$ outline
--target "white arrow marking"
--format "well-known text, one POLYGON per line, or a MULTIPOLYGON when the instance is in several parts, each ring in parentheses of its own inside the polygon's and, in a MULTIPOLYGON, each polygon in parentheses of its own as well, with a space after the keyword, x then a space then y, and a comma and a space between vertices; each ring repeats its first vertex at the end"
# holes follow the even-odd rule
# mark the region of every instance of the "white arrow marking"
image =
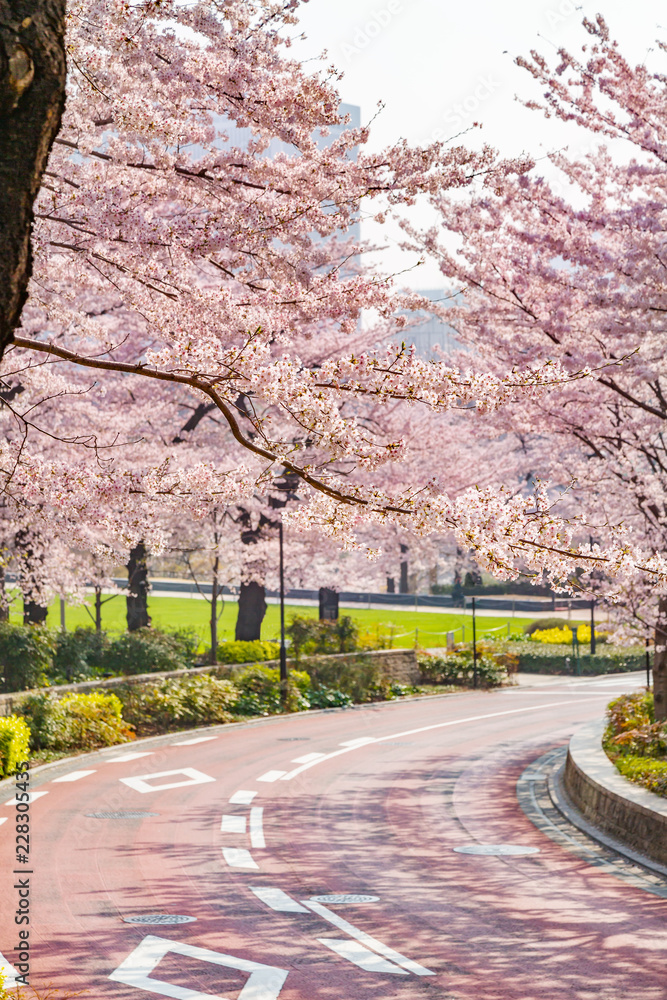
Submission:
POLYGON ((232 969, 250 973, 249 979, 238 996, 238 1000, 277 1000, 288 974, 287 970, 250 961, 207 949, 154 936, 149 934, 109 977, 110 980, 179 1000, 224 1000, 220 997, 185 988, 160 980, 151 978, 150 974, 167 954, 172 953, 232 969))
POLYGON ((192 768, 179 769, 153 773, 135 777, 121 778, 119 780, 135 790, 142 793, 160 791, 174 788, 200 784, 214 781, 216 779, 192 768), (181 780, 157 785, 150 784, 152 780, 162 777, 168 777, 175 775, 185 775, 185 780, 181 780))
POLYGON ((297 912, 308 913, 309 911, 281 889, 272 887, 257 887, 249 886, 250 890, 263 902, 275 911, 282 912, 297 912))
POLYGON ((318 941, 340 956, 367 971, 377 973, 388 973, 398 975, 408 975, 408 972, 394 964, 387 961, 365 947, 357 941, 351 941, 347 939, 335 939, 317 938, 318 941))
POLYGON ((253 807, 250 811, 250 838, 252 847, 262 849, 266 847, 263 829, 263 807, 253 807))
POLYGON ((407 958, 366 933, 357 928, 320 903, 308 900, 301 900, 302 904, 317 913, 330 923, 342 930, 371 949, 415 975, 428 976, 435 975, 435 973, 416 962, 407 958))

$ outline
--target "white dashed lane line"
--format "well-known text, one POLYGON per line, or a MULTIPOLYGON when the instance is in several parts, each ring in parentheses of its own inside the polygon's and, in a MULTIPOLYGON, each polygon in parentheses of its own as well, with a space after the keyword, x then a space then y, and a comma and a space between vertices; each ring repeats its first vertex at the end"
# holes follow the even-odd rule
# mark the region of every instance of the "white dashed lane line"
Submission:
POLYGON ((231 867, 235 867, 258 870, 260 868, 253 859, 251 854, 247 849, 237 848, 222 848, 222 853, 227 864, 231 867))
POLYGON ((251 846, 254 848, 263 849, 266 847, 263 829, 263 807, 253 807, 250 811, 250 834, 251 846))
POLYGON ((308 763, 324 758, 326 755, 323 753, 310 753, 294 759, 290 762, 300 764, 304 763, 308 763))
POLYGON ((96 770, 77 770, 79 771, 74 771, 60 777, 53 779, 53 783, 57 783, 74 782, 92 774, 97 773, 96 770))
POLYGON ((171 746, 188 746, 193 745, 204 742, 218 739, 218 736, 202 736, 204 737, 199 737, 177 742, 171 744, 171 746))
MULTIPOLYGON (((22 799, 21 801, 31 803, 37 799, 49 794, 48 791, 35 791, 26 793, 30 797, 26 800, 22 799)), ((19 804, 16 797, 4 803, 7 806, 19 804)))
POLYGON ((246 831, 246 816, 230 815, 226 814, 222 816, 221 825, 221 831, 224 833, 240 833, 244 834, 246 831))
POLYGON ((286 776, 287 772, 282 770, 269 770, 262 775, 257 778, 256 781, 267 782, 273 782, 286 776))
POLYGON ((287 912, 308 913, 308 910, 282 890, 278 888, 249 886, 253 894, 273 910, 279 912, 287 912))
POLYGON ((257 794, 257 791, 243 790, 238 790, 229 799, 230 804, 243 804, 245 805, 250 804, 257 794))
POLYGON ((6 822, 7 822, 8 817, 1 817, 0 820, 0 825, 6 822))
POLYGON ((316 940, 346 960, 367 971, 375 973, 387 973, 408 976, 408 972, 371 951, 358 942, 345 939, 337 939, 317 938, 316 940))
POLYGON ((103 763, 122 763, 127 762, 151 755, 155 752, 130 752, 127 753, 108 758, 103 763))

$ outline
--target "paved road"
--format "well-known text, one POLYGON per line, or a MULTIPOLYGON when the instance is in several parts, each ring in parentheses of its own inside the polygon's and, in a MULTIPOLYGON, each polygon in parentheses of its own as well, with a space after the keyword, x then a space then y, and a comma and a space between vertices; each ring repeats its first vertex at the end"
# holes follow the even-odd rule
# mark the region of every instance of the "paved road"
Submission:
POLYGON ((108 751, 35 774, 30 868, 14 864, 14 805, 0 804, 0 848, 4 876, 0 948, 7 962, 13 961, 18 929, 13 922, 17 898, 8 871, 30 871, 30 981, 89 991, 88 997, 133 1000, 154 995, 194 1000, 213 997, 234 1000, 414 1000, 427 997, 456 1000, 666 1000, 667 900, 623 880, 607 865, 597 867, 549 839, 529 821, 517 804, 516 780, 535 759, 564 742, 577 726, 599 716, 610 697, 633 682, 621 679, 557 680, 546 686, 384 704, 215 729, 108 751), (502 844, 531 853, 492 855, 461 854, 455 848, 502 844), (197 918, 180 924, 128 923, 126 919, 156 914, 197 918), (339 893, 378 898, 354 902, 314 899, 339 893))

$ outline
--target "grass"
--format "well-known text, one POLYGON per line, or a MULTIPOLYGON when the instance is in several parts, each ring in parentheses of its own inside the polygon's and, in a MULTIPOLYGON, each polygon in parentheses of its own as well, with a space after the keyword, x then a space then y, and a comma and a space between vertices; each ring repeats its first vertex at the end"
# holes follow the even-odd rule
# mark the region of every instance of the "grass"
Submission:
MULTIPOLYGON (((455 631, 455 641, 472 641, 472 613, 420 612, 406 610, 360 608, 341 609, 341 614, 350 614, 359 624, 361 631, 369 633, 371 637, 383 636, 387 638, 393 635, 392 646, 407 648, 418 642, 420 646, 430 647, 445 646, 447 631, 455 631)), ((209 604, 196 598, 153 596, 149 599, 149 611, 154 627, 166 630, 194 628, 205 644, 209 640, 209 604)), ((489 634, 498 637, 508 636, 508 627, 513 634, 520 632, 534 619, 529 617, 477 616, 477 639, 489 634)), ((120 594, 104 605, 102 613, 103 628, 111 633, 125 630, 125 599, 120 594)), ((219 640, 233 639, 237 612, 236 602, 226 602, 219 623, 219 640)), ((269 604, 262 628, 262 639, 273 640, 279 637, 279 605, 269 604)), ((66 626, 70 631, 79 626, 91 627, 93 622, 85 607, 67 606, 66 611, 66 626)), ((286 622, 294 615, 317 617, 318 609, 312 606, 286 605, 286 622)), ((47 624, 53 628, 60 628, 60 611, 58 601, 50 606, 47 624)), ((18 622, 22 620, 20 602, 13 602, 10 620, 18 622)))

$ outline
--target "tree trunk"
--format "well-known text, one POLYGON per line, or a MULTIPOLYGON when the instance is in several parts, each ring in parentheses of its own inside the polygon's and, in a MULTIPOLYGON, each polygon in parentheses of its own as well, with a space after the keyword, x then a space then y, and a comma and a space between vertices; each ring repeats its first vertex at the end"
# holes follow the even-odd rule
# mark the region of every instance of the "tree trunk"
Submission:
POLYGON ((131 550, 127 565, 128 573, 127 618, 128 631, 134 631, 144 627, 150 627, 151 621, 148 612, 147 598, 149 589, 146 548, 144 542, 140 542, 131 550))
POLYGON ((101 633, 102 629, 102 593, 101 588, 97 587, 95 589, 95 628, 97 633, 101 633))
POLYGON ((655 721, 667 720, 667 597, 662 597, 659 602, 658 617, 655 632, 655 650, 653 662, 653 684, 655 708, 655 721))
POLYGON ((45 624, 48 612, 48 608, 33 601, 24 599, 23 625, 36 625, 45 624))
POLYGON ((9 603, 6 590, 6 568, 3 563, 0 567, 0 622, 7 622, 9 619, 9 603))
POLYGON ((319 616, 320 620, 330 620, 334 621, 338 620, 339 614, 339 596, 337 592, 329 588, 319 588, 319 616))
POLYGON ((27 296, 27 287, 32 268, 31 232, 33 220, 33 203, 38 192, 50 149, 59 128, 65 97, 66 63, 64 41, 66 0, 0 0, 0 190, 2 194, 0 201, 0 357, 11 340, 27 296))
POLYGON ((261 626, 266 610, 265 587, 254 581, 247 583, 242 583, 240 588, 235 636, 236 640, 242 640, 249 641, 261 639, 261 626))
MULTIPOLYGON (((400 564, 399 593, 404 594, 409 593, 408 568, 408 562, 406 557, 400 564)), ((408 547, 401 543, 400 550, 402 554, 406 554, 408 551, 408 547)))
MULTIPOLYGON (((211 646, 209 658, 211 664, 215 665, 217 662, 218 637, 217 632, 217 609, 219 580, 218 576, 219 572, 219 557, 216 555, 213 566, 213 572, 211 602, 210 630, 211 642, 211 646)), ((216 536, 216 545, 217 543, 217 534, 216 536)))
POLYGON ((387 577, 386 586, 387 584, 387 593, 395 593, 395 581, 393 577, 387 577))

